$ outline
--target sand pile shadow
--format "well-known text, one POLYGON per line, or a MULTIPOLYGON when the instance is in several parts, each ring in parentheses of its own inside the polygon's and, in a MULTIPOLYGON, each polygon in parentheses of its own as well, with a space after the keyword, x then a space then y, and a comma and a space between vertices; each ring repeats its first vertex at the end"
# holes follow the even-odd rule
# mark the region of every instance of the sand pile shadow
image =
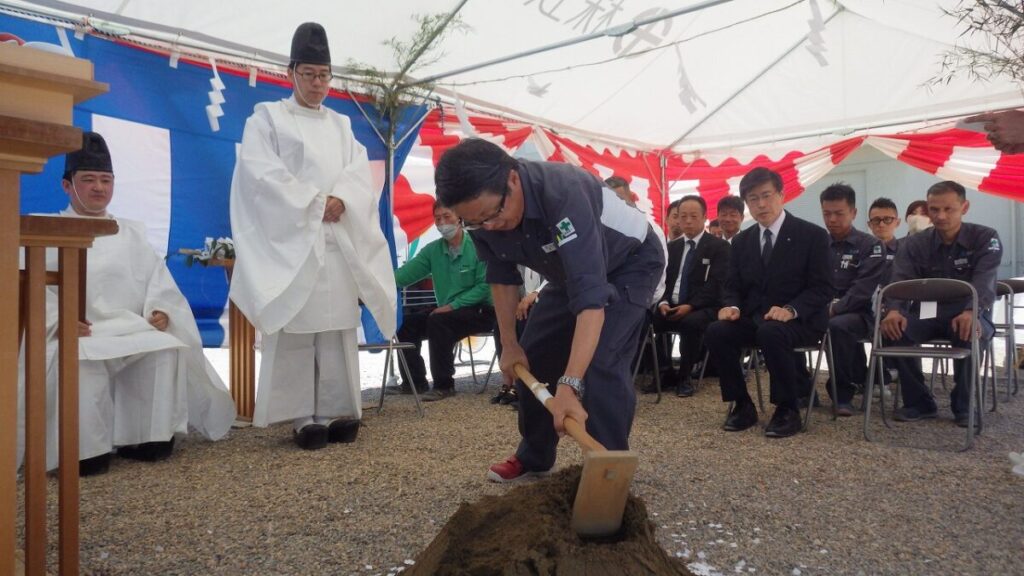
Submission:
POLYGON ((668 555, 655 541, 653 524, 649 521, 645 505, 640 499, 630 496, 625 511, 622 530, 613 537, 600 541, 584 541, 573 532, 570 525, 572 507, 582 467, 574 466, 561 471, 549 478, 511 489, 504 495, 486 497, 475 503, 463 503, 432 542, 416 559, 415 565, 406 574, 423 576, 469 575, 473 576, 496 575, 511 576, 526 575, 591 576, 690 575, 683 562, 668 555))

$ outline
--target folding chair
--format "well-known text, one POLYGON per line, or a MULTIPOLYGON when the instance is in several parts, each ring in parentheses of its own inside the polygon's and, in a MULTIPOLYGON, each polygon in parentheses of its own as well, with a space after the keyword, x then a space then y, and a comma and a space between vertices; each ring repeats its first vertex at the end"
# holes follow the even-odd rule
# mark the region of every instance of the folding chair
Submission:
MULTIPOLYGON (((963 360, 970 359, 967 377, 969 402, 968 423, 964 451, 972 446, 975 433, 975 418, 978 418, 979 434, 981 429, 981 415, 978 408, 983 404, 977 380, 980 354, 978 332, 980 327, 977 314, 978 304, 977 292, 971 284, 959 280, 939 278, 906 280, 892 283, 884 287, 878 295, 878 302, 893 300, 928 302, 941 302, 971 300, 972 319, 971 324, 971 349, 948 346, 928 346, 923 344, 908 346, 883 346, 880 326, 884 309, 877 305, 876 310, 868 374, 863 431, 866 441, 873 441, 870 425, 871 403, 869 399, 873 397, 876 375, 880 375, 882 358, 925 358, 963 360)), ((890 424, 885 420, 883 410, 883 421, 888 428, 890 424)))
POLYGON ((651 353, 653 368, 653 376, 656 387, 657 395, 654 404, 660 403, 662 396, 662 392, 660 376, 660 369, 658 364, 657 351, 656 347, 657 345, 656 336, 654 332, 654 326, 650 314, 648 314, 640 351, 637 355, 633 371, 633 381, 635 382, 642 360, 644 352, 649 348, 651 353))
MULTIPOLYGON (((989 343, 987 357, 988 355, 993 381, 993 394, 995 394, 995 381, 997 377, 994 350, 994 343, 997 338, 1003 338, 1005 346, 1004 363, 1006 375, 1006 398, 1008 402, 1012 395, 1016 395, 1019 387, 1018 362, 1015 335, 1017 328, 1015 321, 1015 308, 1024 308, 1024 304, 1018 307, 1015 302, 1015 296, 1024 294, 1024 280, 1014 279, 1005 279, 997 282, 997 298, 1003 300, 1004 306, 1004 322, 995 324, 995 333, 989 343)), ((987 376, 988 372, 982 371, 987 376)))
MULTIPOLYGON (((818 355, 811 376, 811 392, 803 421, 802 431, 807 431, 810 415, 817 397, 817 378, 819 373, 822 358, 826 359, 829 372, 829 385, 833 400, 832 407, 832 420, 837 420, 837 415, 835 402, 836 394, 836 386, 834 376, 834 361, 830 337, 827 331, 817 344, 793 348, 795 352, 809 355, 817 351, 818 355)), ((758 401, 761 412, 765 411, 759 368, 756 360, 759 352, 756 348, 750 350, 750 360, 748 366, 748 370, 752 369, 754 373, 758 396, 758 401)), ((732 407, 730 402, 730 412, 732 407)))
POLYGON ((817 351, 817 356, 814 369, 811 378, 811 393, 809 397, 803 424, 803 431, 807 430, 810 418, 817 396, 817 379, 820 369, 822 357, 825 357, 829 373, 828 384, 832 400, 831 407, 832 421, 837 420, 837 386, 835 376, 835 365, 830 333, 827 331, 816 346, 797 347, 794 352, 809 354, 817 351))
POLYGON ((471 337, 482 338, 490 337, 495 345, 495 349, 489 364, 487 372, 482 383, 478 379, 475 368, 476 364, 473 355, 474 353, 472 345, 467 346, 469 357, 469 363, 471 368, 471 372, 474 383, 480 387, 477 393, 481 394, 485 392, 493 372, 494 367, 498 359, 498 355, 497 336, 494 331, 471 335, 471 337))
MULTIPOLYGON (((397 337, 393 337, 390 342, 377 344, 363 344, 358 347, 360 351, 378 352, 382 351, 386 353, 383 372, 381 390, 377 411, 378 415, 383 412, 388 377, 393 367, 394 357, 398 358, 400 370, 404 370, 404 374, 411 383, 410 371, 400 350, 416 349, 412 343, 398 341, 397 337)), ((421 418, 425 415, 416 387, 412 385, 412 392, 418 412, 421 418)))

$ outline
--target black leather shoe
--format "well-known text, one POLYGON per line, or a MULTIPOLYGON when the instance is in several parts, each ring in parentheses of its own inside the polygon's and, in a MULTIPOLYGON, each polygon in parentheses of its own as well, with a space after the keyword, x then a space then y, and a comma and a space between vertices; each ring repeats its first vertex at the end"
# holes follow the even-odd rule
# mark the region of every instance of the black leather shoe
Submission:
POLYGON ((745 430, 757 424, 758 420, 758 416, 755 406, 751 403, 736 403, 730 412, 723 427, 725 431, 735 432, 745 430))
POLYGON ((676 395, 679 397, 689 397, 693 396, 695 391, 690 379, 688 378, 678 384, 676 391, 676 395))
POLYGON ((357 437, 360 424, 360 420, 334 420, 328 427, 328 443, 351 443, 355 441, 357 437))
POLYGON ((796 434, 800 431, 802 424, 799 411, 794 409, 778 406, 765 430, 765 436, 771 438, 783 438, 792 436, 796 434))
POLYGON ((454 389, 436 389, 435 389, 422 395, 421 399, 425 402, 433 402, 442 400, 453 397, 456 393, 454 389))
POLYGON ((84 477, 97 475, 107 473, 109 469, 110 461, 110 454, 108 453, 79 461, 79 476, 84 477))
POLYGON ((326 426, 318 424, 309 424, 294 432, 294 442, 301 448, 305 450, 315 450, 323 448, 327 445, 328 437, 328 430, 326 426))
POLYGON ((171 440, 163 442, 150 442, 132 446, 123 446, 119 448, 117 452, 120 457, 137 461, 152 462, 161 461, 170 457, 173 451, 175 440, 172 436, 171 440))

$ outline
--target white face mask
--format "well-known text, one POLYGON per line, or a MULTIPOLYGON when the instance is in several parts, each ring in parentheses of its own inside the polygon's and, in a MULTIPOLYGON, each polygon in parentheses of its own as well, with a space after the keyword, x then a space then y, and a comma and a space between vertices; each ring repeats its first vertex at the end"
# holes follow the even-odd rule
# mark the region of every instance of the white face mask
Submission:
POLYGON ((442 224, 437 226, 438 231, 445 240, 450 240, 454 238, 457 234, 459 229, 457 225, 453 224, 442 224))
POLYGON ((907 223, 910 235, 911 234, 917 233, 932 227, 932 223, 929 217, 925 215, 913 214, 906 218, 907 223))

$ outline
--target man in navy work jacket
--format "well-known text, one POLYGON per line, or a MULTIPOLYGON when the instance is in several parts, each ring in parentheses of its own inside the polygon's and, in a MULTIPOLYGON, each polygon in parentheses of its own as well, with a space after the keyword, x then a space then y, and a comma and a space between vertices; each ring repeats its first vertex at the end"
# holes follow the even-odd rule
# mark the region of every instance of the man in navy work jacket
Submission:
MULTIPOLYGON (((995 285, 1002 254, 1001 242, 995 229, 962 221, 970 206, 964 186, 952 181, 943 181, 931 186, 927 192, 927 208, 933 227, 901 240, 892 271, 891 282, 924 278, 949 278, 970 282, 977 290, 979 323, 982 351, 995 330, 990 316, 996 296, 995 285)), ((886 338, 898 345, 914 345, 935 338, 949 339, 954 347, 970 348, 972 311, 970 299, 960 302, 943 302, 929 313, 922 310, 925 306, 896 301, 885 302, 886 313, 880 327, 886 338)), ((925 383, 920 364, 912 359, 896 358, 892 361, 899 373, 904 405, 895 415, 896 420, 912 422, 937 417, 936 402, 925 383)), ((956 360, 954 364, 955 385, 950 395, 952 412, 957 425, 967 428, 969 420, 968 360, 956 360)))
POLYGON ((610 450, 627 449, 636 400, 629 370, 646 312, 651 305, 665 265, 665 254, 660 240, 643 213, 627 204, 593 175, 567 164, 516 160, 498 146, 479 139, 467 139, 443 154, 434 175, 439 199, 459 216, 465 229, 469 230, 481 260, 485 261, 503 346, 500 365, 507 382, 515 380, 513 365, 521 362, 541 381, 553 385, 552 416, 520 382, 516 383, 520 401, 519 430, 522 437, 515 455, 489 469, 488 478, 497 482, 510 482, 546 473, 554 466, 558 436, 564 432, 563 419, 568 415, 585 425, 588 432, 610 450), (532 268, 549 281, 529 315, 522 337, 516 338, 515 313, 522 281, 517 264, 532 268))
POLYGON ((723 427, 727 431, 742 431, 758 422, 757 411, 747 391, 741 367, 743 348, 759 347, 763 353, 771 380, 771 401, 777 407, 765 431, 765 436, 781 438, 795 435, 801 428, 798 398, 807 381, 797 368, 803 357, 793 353, 794 347, 815 344, 828 327, 827 308, 832 292, 828 263, 829 238, 825 230, 784 211, 783 183, 778 173, 759 166, 749 172, 740 181, 740 194, 757 224, 739 233, 731 243, 730 268, 718 321, 711 324, 705 332, 705 342, 718 369, 723 401, 735 403, 723 427))

